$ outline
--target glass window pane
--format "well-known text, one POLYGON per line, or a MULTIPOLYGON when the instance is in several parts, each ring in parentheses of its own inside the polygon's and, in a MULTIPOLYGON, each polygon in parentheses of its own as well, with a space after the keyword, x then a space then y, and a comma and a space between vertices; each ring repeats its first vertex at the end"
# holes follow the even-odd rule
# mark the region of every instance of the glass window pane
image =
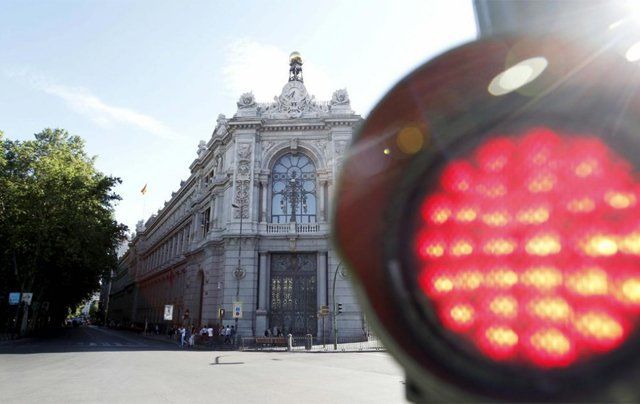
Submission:
POLYGON ((316 222, 316 183, 315 166, 309 157, 301 153, 293 154, 289 153, 280 157, 274 166, 272 173, 272 205, 271 210, 273 222, 284 223, 293 221, 303 223, 316 222))

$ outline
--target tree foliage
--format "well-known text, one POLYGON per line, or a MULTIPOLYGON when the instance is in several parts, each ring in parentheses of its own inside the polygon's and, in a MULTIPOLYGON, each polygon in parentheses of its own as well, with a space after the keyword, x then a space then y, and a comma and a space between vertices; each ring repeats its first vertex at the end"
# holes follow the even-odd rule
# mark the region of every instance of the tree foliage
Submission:
MULTIPOLYGON (((4 138, 0 131, 0 297, 11 291, 33 292, 34 308, 40 307, 40 318, 44 315, 42 302, 49 302, 46 316, 55 321, 62 320, 70 308, 75 307, 99 287, 99 280, 117 266, 116 246, 122 240, 126 227, 115 222, 113 212, 114 203, 121 198, 112 191, 121 180, 104 174, 95 169, 94 160, 85 153, 83 140, 60 129, 47 129, 35 135, 35 140, 13 141, 4 138)), ((0 305, 6 305, 7 301, 4 297, 0 305)))

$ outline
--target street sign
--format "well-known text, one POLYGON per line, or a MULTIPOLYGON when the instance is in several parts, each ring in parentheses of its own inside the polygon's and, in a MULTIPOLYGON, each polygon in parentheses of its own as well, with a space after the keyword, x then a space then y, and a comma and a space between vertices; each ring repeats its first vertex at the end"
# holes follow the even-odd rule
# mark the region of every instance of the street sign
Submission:
POLYGON ((27 304, 28 305, 30 305, 32 301, 33 293, 24 293, 23 292, 21 301, 27 304))
POLYGON ((172 320, 173 318, 173 305, 165 305, 164 312, 164 320, 172 320))
POLYGON ((20 300, 20 292, 11 292, 9 295, 9 305, 15 305, 19 304, 20 300))
POLYGON ((242 318, 242 303, 240 302, 234 302, 233 305, 233 318, 242 318))

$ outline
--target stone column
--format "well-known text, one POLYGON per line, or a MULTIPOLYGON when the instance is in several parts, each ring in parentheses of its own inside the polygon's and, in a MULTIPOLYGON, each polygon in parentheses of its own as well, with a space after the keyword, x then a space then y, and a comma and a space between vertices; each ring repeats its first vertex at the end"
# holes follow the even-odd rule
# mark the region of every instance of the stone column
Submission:
POLYGON ((328 199, 326 206, 326 211, 327 217, 332 217, 334 207, 333 206, 332 207, 330 202, 333 201, 334 186, 332 180, 328 180, 326 185, 327 189, 328 199))
POLYGON ((267 253, 263 252, 259 252, 259 293, 258 308, 256 311, 256 335, 261 336, 267 327, 267 305, 269 289, 269 284, 267 253))
POLYGON ((261 177, 260 181, 262 193, 261 214, 261 222, 263 223, 267 222, 267 208, 268 180, 266 179, 262 179, 261 177))
POLYGON ((259 255, 259 266, 260 270, 259 283, 259 297, 258 308, 266 310, 267 304, 268 287, 267 268, 267 253, 261 252, 259 255))
POLYGON ((326 217, 325 212, 325 189, 327 181, 323 179, 322 179, 320 180, 319 181, 319 218, 320 218, 319 222, 324 222, 326 217))
POLYGON ((217 221, 218 217, 217 216, 216 202, 216 198, 215 196, 211 198, 210 205, 210 229, 214 229, 218 228, 218 224, 217 221))

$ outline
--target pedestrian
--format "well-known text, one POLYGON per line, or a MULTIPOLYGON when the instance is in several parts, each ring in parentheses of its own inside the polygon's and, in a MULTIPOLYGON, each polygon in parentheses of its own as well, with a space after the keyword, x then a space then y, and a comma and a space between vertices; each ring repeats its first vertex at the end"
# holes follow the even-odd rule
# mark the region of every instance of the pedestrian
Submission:
POLYGON ((229 327, 229 325, 228 324, 224 330, 224 343, 226 344, 231 342, 230 338, 231 336, 231 331, 229 327))
POLYGON ((180 346, 181 348, 184 347, 185 341, 186 330, 184 326, 181 326, 179 329, 180 346))
POLYGON ((269 329, 266 329, 264 332, 264 336, 266 337, 270 337, 270 333, 269 329))
POLYGON ((154 331, 155 335, 159 335, 159 326, 157 323, 154 328, 154 331))
POLYGON ((185 345, 186 343, 187 347, 190 347, 189 343, 189 339, 190 341, 192 334, 193 336, 192 331, 190 327, 185 327, 185 345))
POLYGON ((194 329, 192 329, 188 338, 188 344, 189 348, 193 348, 195 344, 195 336, 194 329))

